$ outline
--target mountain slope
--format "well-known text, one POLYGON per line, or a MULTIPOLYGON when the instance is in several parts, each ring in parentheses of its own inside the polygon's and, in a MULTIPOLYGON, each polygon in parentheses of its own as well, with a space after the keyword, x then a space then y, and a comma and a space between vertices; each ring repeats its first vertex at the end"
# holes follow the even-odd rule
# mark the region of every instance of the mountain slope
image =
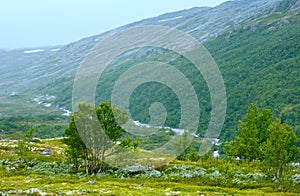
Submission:
POLYGON ((1 69, 6 70, 10 69, 9 72, 2 72, 0 77, 8 80, 15 75, 17 79, 17 83, 0 83, 0 89, 4 89, 8 88, 12 91, 23 91, 27 89, 26 86, 30 87, 38 82, 45 81, 53 81, 53 78, 62 77, 69 74, 74 75, 78 66, 83 58, 87 53, 97 42, 110 35, 118 32, 122 30, 141 25, 161 25, 175 27, 198 38, 200 42, 204 42, 226 31, 232 30, 237 26, 254 18, 274 12, 275 9, 282 0, 266 0, 244 1, 230 1, 213 8, 194 8, 177 12, 165 14, 160 16, 135 22, 102 34, 83 39, 65 46, 60 46, 52 48, 38 48, 39 52, 26 53, 26 51, 35 51, 36 49, 28 49, 5 51, 0 56, 1 69), (58 71, 54 72, 48 71, 49 68, 58 71), (37 76, 45 76, 41 79, 37 76), (21 67, 23 69, 17 69, 21 67), (12 72, 16 75, 11 74, 12 72), (38 73, 35 75, 31 74, 38 73))
POLYGON ((261 107, 267 107, 271 109, 276 117, 280 117, 285 122, 293 125, 300 136, 300 115, 299 111, 300 107, 299 103, 300 97, 300 82, 299 78, 300 68, 299 64, 300 56, 300 44, 299 40, 300 34, 300 18, 298 12, 288 15, 277 13, 266 18, 254 21, 231 33, 225 34, 206 44, 205 45, 217 62, 225 80, 228 99, 228 111, 227 120, 225 124, 226 130, 229 135, 233 133, 232 127, 237 128, 237 120, 242 118, 246 111, 248 106, 252 103, 256 103, 261 107))
MULTIPOLYGON (((299 78, 299 40, 299 0, 257 0, 253 1, 241 0, 226 2, 214 8, 194 8, 139 21, 113 30, 109 32, 83 39, 65 46, 33 49, 21 49, 9 51, 0 51, 0 69, 5 71, 0 71, 0 117, 11 116, 37 116, 45 114, 50 114, 59 117, 59 121, 63 121, 62 112, 63 107, 71 110, 71 102, 73 79, 81 62, 95 44, 110 35, 135 26, 144 25, 163 25, 177 28, 192 35, 205 45, 216 61, 224 77, 228 98, 228 112, 222 138, 227 139, 232 137, 237 126, 237 122, 244 114, 248 105, 253 102, 257 102, 262 107, 269 107, 274 110, 277 117, 281 116, 284 121, 293 125, 296 130, 300 130, 299 121, 299 78), (51 95, 56 98, 50 99, 51 95)), ((160 97, 153 97, 146 93, 140 94, 144 90, 150 93, 157 89, 156 83, 137 89, 135 94, 144 96, 132 96, 132 113, 135 118, 145 122, 149 121, 147 105, 156 100, 163 100, 167 106, 169 113, 166 125, 177 126, 180 113, 177 97, 166 89, 161 88, 160 97)), ((99 96, 97 100, 109 99, 109 93, 118 75, 122 73, 139 59, 152 58, 159 56, 160 52, 153 50, 153 54, 139 52, 135 60, 130 60, 117 66, 114 74, 107 73, 102 83, 106 89, 105 93, 99 96)), ((201 114, 199 134, 206 129, 210 115, 210 101, 208 89, 203 79, 195 81, 191 79, 199 98, 201 114)), ((190 77, 187 78, 193 78, 193 70, 187 61, 178 57, 172 64, 190 77)), ((24 123, 24 119, 16 122, 24 123)), ((35 120, 29 117, 30 122, 35 120)))

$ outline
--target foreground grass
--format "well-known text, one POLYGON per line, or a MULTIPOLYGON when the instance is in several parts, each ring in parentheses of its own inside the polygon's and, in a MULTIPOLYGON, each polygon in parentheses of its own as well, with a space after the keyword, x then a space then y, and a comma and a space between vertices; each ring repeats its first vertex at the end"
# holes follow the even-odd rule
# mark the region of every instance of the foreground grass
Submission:
MULTIPOLYGON (((86 175, 82 173, 75 174, 70 173, 69 166, 62 152, 66 146, 62 144, 61 139, 55 139, 51 140, 43 140, 40 142, 32 144, 32 148, 37 151, 21 157, 13 152, 17 144, 15 141, 7 142, 0 142, 0 194, 7 195, 15 194, 18 195, 120 195, 299 195, 300 191, 300 185, 296 183, 288 184, 277 183, 266 179, 261 179, 245 178, 246 174, 258 174, 262 173, 258 162, 233 162, 220 159, 215 159, 201 160, 197 162, 173 161, 155 171, 162 173, 163 175, 156 176, 127 173, 122 171, 112 171, 108 173, 96 175, 86 175), (38 153, 44 150, 51 150, 51 156, 45 156, 38 153), (196 172, 202 173, 201 167, 206 174, 201 175, 189 176, 196 172), (235 176, 239 170, 240 177, 235 176)), ((300 173, 297 169, 292 173, 300 173)))
POLYGON ((192 195, 217 195, 215 194, 226 195, 228 194, 233 195, 297 195, 296 193, 276 192, 272 188, 267 187, 256 189, 246 189, 242 190, 235 188, 228 188, 212 186, 199 185, 196 180, 191 180, 188 182, 179 182, 165 181, 161 179, 138 179, 130 178, 122 179, 102 177, 82 177, 70 176, 64 177, 63 175, 53 176, 33 174, 28 176, 20 175, 5 177, 1 179, 0 188, 1 192, 9 192, 13 193, 13 190, 25 193, 31 190, 40 190, 36 193, 59 194, 68 194, 72 195, 81 194, 92 194, 125 195, 192 195), (87 182, 93 182, 93 184, 87 184, 87 182))

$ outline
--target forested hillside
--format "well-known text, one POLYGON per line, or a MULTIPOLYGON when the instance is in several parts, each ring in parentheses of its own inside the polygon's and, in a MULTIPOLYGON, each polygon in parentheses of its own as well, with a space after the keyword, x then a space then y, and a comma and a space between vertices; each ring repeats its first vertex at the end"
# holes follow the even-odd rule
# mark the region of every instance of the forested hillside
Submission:
MULTIPOLYGON (((222 140, 232 139, 236 135, 237 123, 245 113, 246 109, 250 103, 256 103, 259 107, 272 109, 274 115, 292 126, 299 136, 300 129, 299 80, 299 50, 300 25, 299 16, 299 0, 277 0, 269 1, 263 0, 226 2, 214 8, 195 8, 167 14, 129 24, 106 33, 83 39, 65 46, 49 47, 38 50, 26 50, 20 49, 0 52, 0 66, 7 71, 0 73, 1 80, 0 85, 0 129, 2 138, 18 137, 26 130, 32 126, 36 127, 36 136, 43 137, 63 136, 63 131, 67 124, 69 112, 71 109, 73 81, 77 70, 81 62, 95 44, 110 35, 135 26, 144 25, 159 25, 175 27, 196 37, 208 50, 218 65, 224 80, 228 99, 226 120, 221 135, 222 140)), ((192 84, 199 99, 200 114, 198 134, 202 134, 207 128, 210 117, 211 104, 208 87, 204 79, 196 73, 196 68, 184 58, 171 52, 156 48, 143 48, 145 49, 122 55, 116 63, 107 69, 99 82, 96 101, 109 100, 114 83, 122 73, 138 62, 155 60, 166 61, 185 74, 192 84)), ((164 104, 168 112, 165 126, 178 127, 180 119, 180 103, 174 92, 166 86, 154 82, 141 85, 134 91, 130 100, 131 115, 134 119, 146 123, 150 120, 148 110, 151 103, 160 102, 164 104)))
MULTIPOLYGON (((300 107, 299 103, 300 97, 300 81, 299 77, 300 69, 299 63, 300 53, 300 18, 296 11, 290 13, 275 13, 266 17, 260 18, 245 24, 234 30, 226 33, 204 44, 217 63, 223 76, 226 88, 228 105, 225 126, 221 137, 225 140, 232 139, 236 133, 238 121, 242 118, 247 108, 252 103, 256 103, 261 107, 273 109, 275 117, 279 117, 285 122, 293 126, 299 136, 300 134, 300 107)), ((131 98, 131 113, 134 119, 144 122, 150 122, 150 117, 148 113, 148 109, 153 102, 160 102, 164 104, 169 112, 165 126, 178 127, 180 118, 180 104, 176 94, 166 87, 158 83, 153 82, 144 84, 135 90, 131 98)), ((199 76, 196 68, 181 56, 169 62, 183 73, 190 79, 196 91, 200 103, 201 115, 199 131, 200 134, 207 129, 208 123, 210 116, 210 95, 204 79, 199 76)), ((133 64, 146 59, 162 61, 168 59, 166 54, 162 55, 162 51, 155 49, 150 50, 151 55, 146 53, 139 58, 120 65, 116 67, 112 70, 108 70, 102 78, 98 89, 102 89, 99 100, 110 100, 110 96, 114 83, 125 70, 133 64)), ((170 52, 166 53, 171 56, 170 52)))
POLYGON ((219 66, 224 78, 228 97, 228 113, 225 125, 225 131, 223 136, 230 138, 237 125, 237 120, 243 116, 246 109, 251 103, 256 103, 261 107, 266 107, 273 110, 276 117, 280 117, 283 121, 294 126, 295 130, 300 136, 300 107, 299 103, 300 97, 300 80, 299 76, 300 70, 300 17, 298 13, 291 14, 286 16, 281 13, 276 13, 265 18, 254 21, 234 31, 220 36, 214 40, 205 44, 206 48, 209 50, 219 66))

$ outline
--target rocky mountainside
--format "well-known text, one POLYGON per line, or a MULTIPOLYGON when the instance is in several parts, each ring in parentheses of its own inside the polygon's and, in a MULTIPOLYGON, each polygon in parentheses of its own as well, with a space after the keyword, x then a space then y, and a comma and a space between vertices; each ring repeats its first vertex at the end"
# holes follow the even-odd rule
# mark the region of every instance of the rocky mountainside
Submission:
MULTIPOLYGON (((276 31, 281 31, 282 35, 287 35, 292 31, 291 37, 299 35, 299 22, 298 18, 300 4, 300 0, 236 0, 227 2, 215 7, 198 7, 186 10, 165 14, 126 25, 102 34, 82 39, 78 41, 62 46, 31 48, 8 50, 0 50, 0 117, 14 116, 18 115, 31 116, 50 113, 57 114, 61 113, 66 114, 66 109, 71 110, 71 101, 73 81, 74 77, 81 62, 88 53, 98 42, 111 35, 126 29, 142 25, 160 25, 174 27, 187 33, 193 36, 206 46, 220 66, 221 71, 225 80, 227 90, 230 96, 235 96, 232 92, 241 93, 236 87, 237 83, 232 81, 237 81, 236 70, 244 68, 233 63, 231 68, 226 62, 231 62, 239 52, 232 46, 237 47, 239 40, 233 38, 236 36, 242 39, 257 40, 253 37, 258 36, 263 32, 267 32, 268 36, 275 38, 276 31), (230 57, 225 57, 219 54, 226 48, 226 52, 230 52, 230 57), (234 40, 231 46, 223 40, 234 40), (244 34, 248 32, 248 37, 244 34), (284 32, 286 28, 288 32, 284 32)), ((294 54, 285 56, 273 63, 269 63, 270 67, 283 60, 287 60, 291 57, 299 57, 299 45, 296 40, 291 48, 294 54)), ((239 106, 229 100, 229 108, 232 108, 231 112, 237 112, 236 118, 240 117, 243 112, 239 111, 239 106)), ((247 70, 252 61, 248 61, 245 65, 244 71, 255 73, 255 70, 247 70)), ((283 103, 278 110, 278 115, 285 107, 287 103, 283 103)), ((297 73, 299 70, 297 66, 293 66, 293 71, 297 73)), ((250 100, 243 96, 243 101, 248 104, 250 100)), ((271 46, 266 45, 266 50, 274 50, 271 46)), ((288 52, 291 53, 289 45, 282 47, 288 47, 288 52)), ((251 50, 257 46, 253 46, 246 49, 251 50)), ((231 123, 235 126, 238 119, 231 123)), ((262 40, 256 44, 264 43, 263 39, 262 40)), ((292 93, 300 92, 295 89, 292 93)), ((235 118, 232 115, 229 119, 235 118)), ((296 99, 300 97, 296 94, 296 99)), ((275 56, 282 53, 278 52, 275 56)), ((243 77, 248 78, 245 74, 243 77)), ((263 63, 268 62, 267 59, 263 63)))
MULTIPOLYGON (((74 75, 81 61, 88 52, 97 42, 110 35, 125 29, 141 25, 163 25, 177 28, 192 35, 197 38, 200 42, 204 42, 216 37, 224 32, 229 31, 248 21, 253 20, 277 11, 279 4, 285 2, 281 0, 257 0, 253 1, 241 0, 229 1, 213 8, 207 7, 194 8, 177 12, 164 14, 160 16, 135 22, 99 35, 89 37, 67 45, 63 46, 41 48, 21 49, 0 52, 0 63, 2 72, 0 74, 1 81, 0 84, 0 94, 7 92, 16 92, 21 93, 41 83, 53 82, 53 80, 74 75)), ((295 3, 291 4, 289 9, 296 9, 299 5, 299 0, 295 3)), ((285 1, 289 3, 294 1, 285 1)))

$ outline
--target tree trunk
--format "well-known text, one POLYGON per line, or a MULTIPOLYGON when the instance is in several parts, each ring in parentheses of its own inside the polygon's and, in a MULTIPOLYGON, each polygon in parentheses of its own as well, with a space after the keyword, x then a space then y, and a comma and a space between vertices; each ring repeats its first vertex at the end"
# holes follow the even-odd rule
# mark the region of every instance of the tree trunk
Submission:
POLYGON ((107 142, 106 137, 104 140, 104 144, 102 150, 101 156, 101 160, 100 169, 99 167, 98 173, 101 173, 103 169, 105 157, 105 154, 107 142))

